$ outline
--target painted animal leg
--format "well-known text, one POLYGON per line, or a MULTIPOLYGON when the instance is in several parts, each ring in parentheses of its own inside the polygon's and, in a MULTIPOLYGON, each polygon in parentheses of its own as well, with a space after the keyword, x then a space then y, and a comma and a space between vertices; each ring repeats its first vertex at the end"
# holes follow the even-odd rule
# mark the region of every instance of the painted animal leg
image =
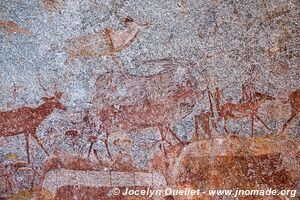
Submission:
POLYGON ((213 108, 212 99, 211 101, 212 96, 211 92, 208 87, 208 97, 209 99, 210 109, 212 117, 214 117, 214 113, 213 108))
POLYGON ((257 115, 255 115, 258 120, 269 130, 270 130, 270 129, 261 118, 257 115))
POLYGON ((167 159, 167 155, 164 144, 160 144, 159 147, 163 154, 166 159, 167 159))
POLYGON ((40 140, 36 134, 37 133, 34 133, 30 135, 35 139, 35 140, 40 147, 44 150, 47 156, 49 156, 48 152, 46 150, 42 144, 40 140))
POLYGON ((282 134, 284 132, 290 122, 295 118, 297 114, 296 113, 292 113, 288 120, 287 121, 283 126, 282 129, 282 134))
POLYGON ((113 160, 109 149, 108 140, 108 133, 106 133, 106 137, 103 141, 108 155, 111 160, 113 160))
POLYGON ((210 110, 211 114, 210 114, 212 117, 212 125, 215 130, 217 130, 217 124, 215 118, 213 107, 212 99, 212 95, 208 87, 208 95, 210 106, 210 110))
POLYGON ((90 145, 88 153, 88 159, 90 157, 91 149, 92 151, 93 142, 90 142, 90 145))
POLYGON ((168 127, 166 127, 166 129, 170 134, 171 132, 171 135, 181 143, 183 143, 181 139, 176 135, 174 131, 173 131, 168 127))
POLYGON ((224 123, 223 127, 225 131, 225 133, 229 133, 227 129, 227 118, 224 118, 224 123))
MULTIPOLYGON (((211 140, 212 138, 212 130, 210 126, 211 118, 212 114, 209 112, 205 112, 203 116, 201 118, 201 125, 206 134, 208 135, 211 140)), ((214 124, 215 121, 213 117, 212 123, 214 124)), ((216 125, 215 127, 214 127, 216 131, 217 129, 216 125)))
POLYGON ((24 135, 25 137, 26 146, 26 150, 28 162, 29 164, 30 162, 29 147, 30 144, 29 143, 29 133, 25 133, 24 135))
POLYGON ((251 118, 251 134, 253 138, 254 126, 254 115, 252 115, 251 118))

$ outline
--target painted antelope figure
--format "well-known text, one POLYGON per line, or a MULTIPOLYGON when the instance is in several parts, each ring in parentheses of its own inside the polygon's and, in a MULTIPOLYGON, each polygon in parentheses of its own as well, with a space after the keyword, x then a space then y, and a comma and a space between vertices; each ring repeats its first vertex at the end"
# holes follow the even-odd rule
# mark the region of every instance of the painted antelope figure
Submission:
POLYGON ((23 107, 10 111, 0 112, 0 136, 6 137, 20 134, 24 133, 26 144, 26 150, 28 162, 30 163, 29 146, 29 136, 31 135, 40 147, 44 150, 47 155, 49 155, 48 153, 42 144, 36 133, 38 127, 55 109, 59 109, 64 110, 66 109, 64 105, 59 102, 60 97, 61 98, 62 94, 60 91, 51 97, 41 97, 44 103, 39 106, 35 108, 27 107, 23 107))
MULTIPOLYGON (((98 112, 99 119, 102 123, 102 127, 104 132, 111 134, 118 132, 120 130, 130 131, 134 131, 151 127, 158 128, 162 139, 158 141, 164 141, 171 145, 173 144, 167 140, 164 133, 172 135, 178 142, 182 143, 181 139, 177 136, 175 132, 170 128, 172 124, 178 122, 185 117, 191 113, 196 103, 203 98, 203 90, 201 92, 193 80, 188 80, 182 84, 177 86, 178 90, 176 94, 170 96, 166 99, 161 101, 154 101, 150 99, 146 100, 140 104, 134 105, 122 105, 117 108, 113 106, 107 106, 103 109, 98 112)), ((110 155, 107 144, 106 146, 109 155, 110 155)))
POLYGON ((221 105, 220 104, 221 90, 217 87, 216 90, 214 97, 216 102, 216 107, 218 115, 218 121, 222 119, 224 119, 224 123, 223 127, 226 133, 228 133, 227 126, 227 122, 228 118, 230 118, 234 119, 248 117, 251 119, 251 133, 253 137, 254 125, 254 118, 257 118, 269 131, 270 129, 269 128, 257 114, 258 110, 262 104, 269 100, 275 100, 275 98, 269 95, 258 92, 254 92, 253 96, 251 98, 249 95, 245 95, 243 90, 243 98, 247 97, 245 100, 238 103, 227 102, 221 105))
POLYGON ((275 98, 269 95, 258 92, 255 91, 254 85, 252 81, 249 82, 251 83, 242 85, 242 97, 238 103, 228 102, 221 105, 220 103, 221 97, 221 90, 217 87, 214 93, 211 92, 209 88, 207 88, 208 97, 210 105, 210 111, 202 111, 200 115, 195 115, 195 134, 198 141, 199 133, 198 126, 200 125, 205 133, 211 137, 212 130, 210 126, 211 122, 214 129, 218 129, 216 123, 222 119, 224 120, 223 128, 226 133, 228 133, 227 126, 227 122, 228 118, 235 119, 246 117, 249 117, 251 120, 251 133, 253 136, 254 126, 254 118, 257 118, 269 131, 270 129, 266 124, 257 114, 259 108, 265 101, 270 100, 275 100, 275 98), (212 99, 214 99, 216 104, 216 109, 218 117, 216 120, 213 107, 212 99))
POLYGON ((15 33, 27 34, 31 34, 32 32, 31 30, 24 28, 21 27, 17 25, 17 23, 13 21, 1 21, 0 19, 0 27, 4 28, 7 33, 7 37, 10 44, 12 43, 12 35, 15 33))
POLYGON ((289 98, 291 106, 291 114, 289 118, 283 126, 282 129, 282 133, 284 132, 288 125, 300 112, 300 89, 298 89, 296 90, 289 95, 289 98))
POLYGON ((111 56, 115 61, 115 55, 119 52, 125 48, 129 47, 135 39, 137 35, 141 28, 151 25, 147 22, 138 22, 134 21, 131 17, 127 16, 123 20, 126 29, 120 31, 116 31, 110 28, 106 28, 103 30, 98 32, 85 35, 66 40, 66 44, 64 48, 66 52, 69 56, 65 62, 66 65, 72 60, 77 58, 86 60, 103 56, 111 56))

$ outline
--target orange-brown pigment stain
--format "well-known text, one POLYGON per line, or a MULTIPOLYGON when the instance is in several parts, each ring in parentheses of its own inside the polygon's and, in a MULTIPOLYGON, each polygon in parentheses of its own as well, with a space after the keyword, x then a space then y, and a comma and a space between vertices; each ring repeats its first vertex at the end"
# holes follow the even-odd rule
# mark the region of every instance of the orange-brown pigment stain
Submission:
POLYGON ((14 33, 25 34, 29 35, 33 33, 32 32, 30 29, 23 28, 19 26, 16 22, 12 21, 1 21, 0 19, 0 28, 4 28, 7 33, 7 37, 10 44, 12 43, 12 36, 14 33))
POLYGON ((59 101, 59 100, 63 93, 58 93, 52 97, 44 97, 41 99, 45 102, 37 108, 26 107, 22 107, 11 111, 0 112, 0 130, 1 136, 7 137, 16 135, 24 133, 26 141, 26 149, 28 160, 30 163, 29 148, 29 135, 31 135, 42 149, 48 154, 37 135, 36 136, 36 131, 38 127, 46 118, 49 115, 56 109, 66 109, 59 101))
POLYGON ((193 157, 188 157, 181 161, 185 171, 180 176, 178 185, 189 185, 195 188, 201 188, 205 189, 210 188, 218 188, 222 187, 227 188, 252 189, 256 189, 257 186, 264 185, 274 188, 279 188, 281 187, 290 188, 294 187, 296 183, 294 181, 291 174, 282 167, 281 153, 270 154, 257 156, 216 156, 213 161, 211 157, 207 156, 199 158, 193 157))

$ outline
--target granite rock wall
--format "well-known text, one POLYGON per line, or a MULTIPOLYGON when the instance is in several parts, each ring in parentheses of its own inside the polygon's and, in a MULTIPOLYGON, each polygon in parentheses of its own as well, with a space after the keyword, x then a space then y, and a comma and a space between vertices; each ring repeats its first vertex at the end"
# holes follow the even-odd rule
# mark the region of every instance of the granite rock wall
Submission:
MULTIPOLYGON (((258 188, 271 187, 299 189, 299 169, 300 58, 300 2, 296 0, 184 0, 178 1, 118 0, 0 0, 0 199, 25 199, 30 197, 45 199, 62 198, 93 199, 98 198, 111 199, 110 187, 106 185, 99 189, 95 185, 65 184, 55 194, 43 186, 46 176, 59 169, 79 173, 83 170, 92 174, 96 171, 101 179, 101 173, 133 173, 158 174, 167 185, 175 187, 225 187, 243 187, 258 188), (262 177, 264 163, 271 175, 262 177), (228 183, 222 179, 230 174, 234 177, 228 183), (230 172, 220 170, 227 167, 230 172), (257 171, 250 177, 251 170, 257 171), (195 155, 189 157, 184 152, 195 155), (288 144, 291 151, 286 151, 288 144)), ((127 179, 123 177, 122 186, 126 186, 127 179)), ((136 185, 143 188, 149 185, 136 185)))

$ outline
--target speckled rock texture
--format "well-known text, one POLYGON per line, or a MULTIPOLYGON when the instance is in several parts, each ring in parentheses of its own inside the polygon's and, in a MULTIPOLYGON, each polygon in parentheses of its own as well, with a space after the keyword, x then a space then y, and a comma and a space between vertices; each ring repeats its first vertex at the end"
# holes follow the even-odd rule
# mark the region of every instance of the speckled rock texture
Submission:
MULTIPOLYGON (((152 199, 142 196, 112 195, 111 188, 165 188, 234 189, 272 188, 298 190, 298 199, 300 190, 300 32, 300 0, 125 0, 0 0, 0 199, 142 199, 152 199)), ((201 197, 158 196, 153 199, 267 199, 263 197, 214 197, 205 195, 201 197)), ((268 199, 284 199, 281 195, 268 199)))

